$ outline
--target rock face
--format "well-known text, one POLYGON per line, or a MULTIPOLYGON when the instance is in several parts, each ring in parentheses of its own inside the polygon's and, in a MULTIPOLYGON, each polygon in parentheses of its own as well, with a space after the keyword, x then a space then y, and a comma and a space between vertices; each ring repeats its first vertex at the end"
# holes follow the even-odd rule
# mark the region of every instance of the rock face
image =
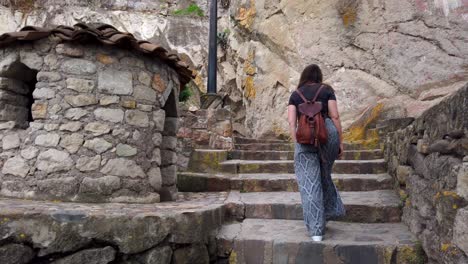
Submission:
POLYGON ((400 129, 395 125, 382 128, 387 134, 385 145, 385 158, 389 163, 389 171, 399 183, 400 198, 405 202, 402 219, 418 237, 422 241, 422 245, 430 260, 435 263, 464 263, 468 261, 468 243, 466 235, 468 216, 467 212, 468 198, 468 161, 466 157, 468 153, 468 120, 466 116, 466 101, 468 97, 468 85, 426 112, 409 125, 405 120, 401 120, 400 129))
MULTIPOLYGON (((176 145, 177 111, 167 112, 154 98, 164 98, 166 93, 173 94, 166 102, 177 107, 180 84, 178 72, 169 65, 155 58, 149 59, 144 55, 128 50, 93 44, 67 42, 62 44, 52 38, 34 41, 29 45, 18 44, 1 50, 0 59, 0 174, 1 184, 0 193, 4 196, 38 199, 56 199, 66 201, 152 203, 176 199, 176 145), (143 71, 149 76, 157 74, 165 88, 164 93, 157 91, 143 77, 143 83, 137 80, 143 71), (31 83, 28 75, 32 68, 37 72, 37 83, 31 83), (148 98, 140 92, 145 89, 151 90, 152 98, 148 98), (35 100, 33 106, 29 100, 32 96, 35 100), (161 158, 160 146, 164 152, 161 158)), ((84 263, 93 258, 97 263, 107 263, 114 260, 108 255, 101 261, 98 253, 88 252, 57 263, 84 263)))
MULTIPOLYGON (((378 102, 382 102, 393 117, 415 117, 461 86, 456 83, 466 80, 467 71, 465 67, 468 51, 466 47, 468 23, 464 14, 466 2, 393 0, 354 1, 334 0, 330 1, 276 0, 219 1, 219 92, 228 98, 228 106, 235 112, 234 130, 246 136, 277 136, 287 134, 286 107, 290 93, 295 89, 302 69, 309 63, 317 63, 322 67, 326 81, 335 88, 344 125, 348 126, 369 107, 378 102)), ((26 23, 43 27, 50 23, 101 22, 115 24, 141 38, 154 40, 166 47, 184 54, 185 60, 194 66, 196 77, 195 82, 201 92, 206 92, 206 68, 208 40, 208 20, 209 0, 184 1, 168 1, 162 4, 145 1, 76 1, 64 1, 59 4, 51 0, 40 0, 26 9, 13 6, 17 14, 24 14, 28 19, 18 20, 19 15, 13 15, 9 8, 0 8, 3 21, 0 32, 14 31, 26 23), (192 3, 196 3, 201 13, 182 12, 192 3)), ((131 80, 126 72, 113 70, 101 73, 99 78, 111 80, 106 84, 96 86, 103 92, 113 92, 123 95, 132 93, 131 80)), ((95 66, 81 60, 79 51, 60 46, 56 51, 74 58, 62 67, 69 73, 90 74, 96 71, 95 66)), ((144 84, 154 83, 154 89, 161 92, 165 90, 158 77, 143 73, 136 78, 144 84)), ((135 96, 155 100, 153 91, 135 87, 135 96)), ((93 85, 70 80, 70 89, 91 90, 93 85)), ((93 103, 89 99, 81 103, 93 103)))

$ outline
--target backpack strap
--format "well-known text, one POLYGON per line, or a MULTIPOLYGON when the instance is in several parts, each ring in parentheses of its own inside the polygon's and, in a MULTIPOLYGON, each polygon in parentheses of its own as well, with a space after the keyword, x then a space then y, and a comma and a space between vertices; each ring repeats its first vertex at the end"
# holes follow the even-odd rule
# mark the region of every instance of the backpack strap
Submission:
POLYGON ((296 91, 300 97, 301 97, 303 101, 307 103, 311 101, 307 100, 303 94, 299 89, 300 88, 296 89, 296 91))
POLYGON ((315 102, 317 99, 321 91, 324 87, 324 85, 322 84, 315 95, 312 101, 313 102, 315 102))
POLYGON ((299 89, 300 88, 296 89, 296 91, 300 97, 301 97, 303 101, 309 103, 307 102, 312 102, 314 103, 317 99, 321 91, 324 87, 324 85, 321 85, 317 92, 316 93, 312 101, 306 99, 306 98, 303 94, 299 89))

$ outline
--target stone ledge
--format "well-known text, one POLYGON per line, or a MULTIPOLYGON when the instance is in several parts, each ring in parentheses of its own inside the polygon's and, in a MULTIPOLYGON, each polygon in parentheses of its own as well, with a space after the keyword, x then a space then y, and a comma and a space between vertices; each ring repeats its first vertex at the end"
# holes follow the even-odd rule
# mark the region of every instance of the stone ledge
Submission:
POLYGON ((37 253, 35 258, 55 254, 67 255, 91 247, 97 240, 101 245, 114 247, 121 254, 127 255, 141 253, 150 249, 166 245, 208 244, 210 235, 222 225, 224 213, 223 203, 228 193, 216 193, 206 194, 186 193, 179 195, 177 202, 172 202, 153 204, 121 204, 117 203, 95 204, 52 202, 36 201, 13 199, 0 199, 0 243, 4 242, 31 245, 37 253))

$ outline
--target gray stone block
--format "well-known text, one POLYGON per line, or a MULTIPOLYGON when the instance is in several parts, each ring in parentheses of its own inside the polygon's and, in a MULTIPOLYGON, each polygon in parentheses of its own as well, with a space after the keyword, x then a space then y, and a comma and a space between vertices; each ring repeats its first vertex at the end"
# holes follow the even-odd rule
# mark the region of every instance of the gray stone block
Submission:
POLYGON ((166 136, 176 136, 178 128, 178 118, 171 117, 167 117, 165 120, 163 135, 166 136))
POLYGON ((37 181, 37 186, 40 193, 50 198, 63 198, 75 195, 77 194, 79 184, 76 178, 72 177, 66 177, 64 178, 51 179, 41 180, 37 181))
POLYGON ((30 170, 30 168, 26 161, 23 158, 19 157, 12 157, 7 160, 3 166, 2 171, 3 174, 12 175, 25 178, 26 176, 30 170))
POLYGON ((95 118, 105 121, 116 123, 122 122, 124 117, 124 111, 120 109, 113 109, 103 108, 99 108, 94 111, 95 118))
POLYGON ((38 157, 36 162, 36 166, 38 170, 46 172, 48 174, 61 171, 68 171, 73 167, 74 163, 67 152, 51 149, 47 150, 47 151, 40 153, 38 157))
POLYGON ((30 52, 21 50, 20 52, 20 56, 21 62, 29 68, 34 70, 39 71, 41 70, 44 63, 44 61, 43 57, 38 54, 34 52, 30 52))
POLYGON ((155 130, 161 132, 164 130, 165 119, 166 115, 165 111, 163 109, 159 109, 159 110, 153 112, 153 120, 155 124, 155 130))
POLYGON ((84 129, 86 131, 91 132, 94 136, 98 136, 110 133, 110 129, 111 130, 109 126, 105 124, 97 122, 93 122, 88 124, 87 124, 84 129))
POLYGON ((149 125, 149 118, 147 113, 137 110, 127 110, 125 113, 125 120, 127 124, 140 127, 148 127, 149 125))
POLYGON ((173 165, 169 166, 168 166, 161 169, 162 179, 162 184, 168 186, 173 185, 176 183, 177 177, 177 166, 173 165))
POLYGON ((60 81, 62 78, 62 77, 59 73, 55 72, 46 72, 42 71, 37 74, 37 80, 40 82, 50 82, 48 83, 60 81))
POLYGON ((95 86, 95 82, 92 80, 81 79, 75 78, 68 78, 66 81, 66 88, 69 89, 82 93, 88 93, 92 92, 95 86))
POLYGON ((93 157, 83 156, 82 156, 78 159, 76 164, 76 168, 82 172, 86 172, 93 171, 99 169, 99 168, 101 164, 101 155, 97 155, 93 157))
POLYGON ((59 54, 71 57, 80 58, 78 57, 83 57, 84 53, 83 49, 77 46, 71 44, 65 43, 63 44, 59 44, 57 45, 55 51, 56 49, 57 54, 59 54))
MULTIPOLYGON (((175 264, 183 264, 187 263, 196 264, 204 264, 209 263, 209 256, 208 251, 205 245, 203 244, 196 244, 194 245, 190 245, 190 246, 177 249, 174 251, 173 262, 175 264)), ((262 263, 260 262, 251 262, 254 263, 262 263)))
POLYGON ((3 151, 13 149, 20 147, 20 145, 21 141, 19 136, 16 132, 15 134, 5 135, 2 140, 2 145, 3 151))
POLYGON ((61 70, 66 73, 78 75, 90 75, 96 73, 97 69, 96 65, 92 62, 87 60, 79 59, 69 59, 71 60, 66 60, 61 66, 61 70))
POLYGON ((157 98, 157 94, 155 90, 146 86, 143 86, 139 85, 134 88, 134 96, 137 101, 150 102, 156 102, 157 98))
POLYGON ((98 90, 103 93, 119 95, 131 95, 133 92, 133 86, 132 73, 125 71, 110 70, 106 70, 99 73, 98 82, 98 90))
POLYGON ((82 134, 74 133, 73 134, 64 136, 60 142, 60 146, 64 148, 69 152, 73 154, 77 152, 83 144, 84 140, 84 136, 82 134))
POLYGON ((172 249, 168 246, 163 246, 161 247, 157 247, 150 250, 141 255, 137 256, 138 262, 138 263, 145 264, 151 264, 155 263, 162 264, 169 264, 171 263, 172 253, 172 249))
POLYGON ((34 256, 34 252, 32 249, 27 246, 19 244, 7 244, 0 247, 0 263, 9 264, 26 264, 28 263, 32 260, 34 256))
POLYGON ((56 147, 58 144, 60 140, 60 135, 55 133, 50 133, 46 134, 38 135, 35 140, 34 143, 39 146, 48 147, 56 147))
POLYGON ((108 195, 112 194, 115 190, 118 190, 121 186, 121 181, 119 177, 113 176, 105 176, 103 177, 97 178, 93 178, 85 177, 82 182, 80 186, 80 193, 90 193, 102 195, 108 195))
POLYGON ((115 259, 116 255, 116 250, 108 245, 107 247, 101 248, 89 249, 83 250, 63 258, 52 262, 52 264, 84 264, 82 263, 91 264, 106 264, 111 262, 115 259))
POLYGON ((93 138, 95 139, 87 140, 86 140, 83 146, 89 149, 94 150, 97 154, 101 154, 112 148, 113 144, 101 138, 93 138))
POLYGON ((102 168, 101 173, 108 175, 112 175, 126 177, 135 178, 139 177, 142 178, 146 177, 146 175, 143 171, 141 167, 137 165, 135 161, 121 158, 117 158, 119 159, 112 159, 108 161, 106 165, 102 168))
POLYGON ((82 94, 74 96, 68 95, 70 96, 65 96, 65 101, 71 105, 73 107, 80 107, 94 105, 98 104, 98 101, 95 95, 89 94, 82 94))

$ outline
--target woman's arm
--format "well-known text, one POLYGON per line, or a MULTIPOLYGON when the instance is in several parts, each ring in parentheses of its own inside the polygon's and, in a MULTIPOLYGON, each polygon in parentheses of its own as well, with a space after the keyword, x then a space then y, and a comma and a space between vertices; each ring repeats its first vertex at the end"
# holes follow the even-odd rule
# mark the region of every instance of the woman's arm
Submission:
POLYGON ((292 142, 296 142, 296 135, 297 117, 297 113, 296 106, 294 105, 288 105, 288 115, 289 129, 291 137, 291 139, 294 141, 292 142))
POLYGON ((340 159, 343 154, 344 149, 343 146, 343 136, 341 123, 336 100, 329 100, 328 103, 328 111, 329 115, 338 131, 339 135, 340 143, 339 158, 340 156, 340 159))

